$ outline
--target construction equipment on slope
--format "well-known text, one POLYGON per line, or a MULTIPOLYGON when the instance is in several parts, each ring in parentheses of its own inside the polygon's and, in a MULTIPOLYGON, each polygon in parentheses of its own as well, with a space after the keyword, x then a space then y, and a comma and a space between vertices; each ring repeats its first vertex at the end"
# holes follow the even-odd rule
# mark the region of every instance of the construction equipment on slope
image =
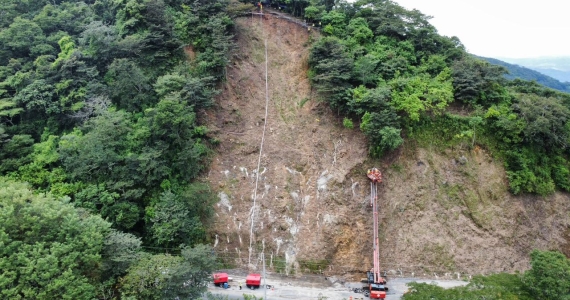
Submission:
POLYGON ((367 171, 367 176, 371 181, 371 196, 370 203, 373 213, 373 268, 367 274, 367 286, 364 293, 372 299, 385 299, 388 288, 386 286, 386 279, 380 276, 379 247, 379 242, 378 229, 379 225, 378 214, 378 206, 377 185, 382 182, 382 173, 376 168, 372 168, 367 171))

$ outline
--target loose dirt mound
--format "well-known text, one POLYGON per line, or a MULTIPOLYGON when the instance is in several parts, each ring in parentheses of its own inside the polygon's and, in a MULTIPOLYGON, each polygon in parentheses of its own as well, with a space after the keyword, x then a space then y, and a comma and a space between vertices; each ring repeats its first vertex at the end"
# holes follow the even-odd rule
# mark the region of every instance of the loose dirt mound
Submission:
POLYGON ((369 183, 365 175, 366 169, 375 165, 383 171, 385 181, 381 186, 381 266, 391 275, 445 277, 452 278, 490 272, 522 270, 528 268, 528 254, 533 248, 559 249, 567 243, 570 213, 568 194, 558 194, 546 199, 534 197, 514 197, 507 193, 504 170, 481 149, 441 153, 415 148, 405 148, 382 163, 367 161, 367 148, 364 138, 357 129, 345 129, 334 113, 316 99, 307 78, 307 60, 311 41, 316 33, 272 15, 238 19, 237 24, 237 48, 228 71, 227 81, 214 109, 207 113, 206 121, 219 142, 208 178, 220 199, 217 208, 217 222, 211 230, 217 251, 231 263, 259 269, 260 252, 265 251, 270 270, 289 272, 323 271, 327 274, 335 274, 364 272, 372 266, 372 214, 368 205, 369 183), (265 39, 268 49, 268 77, 269 101, 266 136, 263 148, 253 227, 251 257, 249 253, 251 220, 257 165, 265 112, 265 39))

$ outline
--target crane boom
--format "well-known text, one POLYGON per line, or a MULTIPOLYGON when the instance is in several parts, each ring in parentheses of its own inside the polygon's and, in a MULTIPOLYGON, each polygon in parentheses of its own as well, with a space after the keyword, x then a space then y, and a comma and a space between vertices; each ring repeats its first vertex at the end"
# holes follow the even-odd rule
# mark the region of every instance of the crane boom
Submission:
POLYGON ((373 220, 374 218, 373 225, 373 241, 374 245, 373 258, 373 265, 374 283, 379 283, 380 277, 379 254, 378 226, 378 215, 377 192, 377 182, 373 181, 371 183, 371 197, 373 212, 373 220))
POLYGON ((368 277, 370 297, 374 299, 384 299, 386 296, 386 292, 387 288, 385 286, 386 280, 380 276, 379 243, 379 238, 378 229, 379 225, 378 206, 378 183, 382 182, 382 177, 381 172, 376 168, 368 170, 367 175, 371 181, 370 188, 371 186, 370 206, 372 207, 373 215, 373 267, 368 277))

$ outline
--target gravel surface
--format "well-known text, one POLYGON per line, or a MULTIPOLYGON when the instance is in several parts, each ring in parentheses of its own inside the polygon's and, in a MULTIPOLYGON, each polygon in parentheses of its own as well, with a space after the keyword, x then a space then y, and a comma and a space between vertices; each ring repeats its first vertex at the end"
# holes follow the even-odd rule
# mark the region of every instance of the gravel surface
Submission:
MULTIPOLYGON (((337 300, 346 299, 368 299, 362 294, 351 292, 352 288, 363 286, 359 283, 355 282, 347 282, 343 283, 336 278, 314 277, 299 279, 284 278, 277 276, 273 276, 269 275, 266 280, 266 284, 271 286, 267 291, 267 299, 294 299, 298 300, 319 299, 337 300)), ((413 278, 391 278, 388 282, 389 291, 386 298, 388 300, 400 299, 407 288, 406 284, 413 281, 420 282, 433 283, 446 288, 449 288, 468 284, 464 281, 452 280, 429 280, 413 278)), ((253 295, 259 298, 264 297, 264 288, 252 290, 245 287, 245 276, 234 276, 230 275, 234 280, 230 282, 231 288, 225 289, 211 285, 208 292, 226 296, 230 299, 243 299, 243 294, 253 295), (242 290, 239 290, 239 282, 242 282, 242 290)))

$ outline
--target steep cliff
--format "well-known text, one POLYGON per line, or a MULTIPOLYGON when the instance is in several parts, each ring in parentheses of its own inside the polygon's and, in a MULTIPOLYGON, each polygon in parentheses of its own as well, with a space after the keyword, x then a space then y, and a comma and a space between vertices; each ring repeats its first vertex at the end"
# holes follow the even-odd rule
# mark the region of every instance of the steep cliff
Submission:
POLYGON ((385 180, 380 189, 381 221, 381 268, 395 274, 426 276, 435 274, 451 276, 528 269, 528 253, 533 249, 562 249, 569 256, 570 198, 568 194, 557 194, 547 198, 529 196, 515 197, 507 192, 503 167, 483 149, 438 151, 407 142, 396 152, 380 161, 372 161, 368 158, 366 141, 358 129, 345 129, 336 113, 318 100, 318 95, 312 91, 307 74, 307 60, 311 42, 318 37, 318 33, 273 15, 237 19, 237 44, 222 92, 219 96, 215 107, 203 116, 219 143, 207 178, 218 195, 216 222, 211 231, 217 251, 229 264, 254 268, 259 267, 260 253, 264 251, 269 268, 285 273, 324 272, 328 274, 357 274, 370 268, 372 263, 371 239, 372 221, 368 200, 370 193, 366 170, 374 165, 383 171, 385 180), (268 115, 265 119, 266 90, 265 71, 265 44, 267 40, 268 115), (260 157, 260 146, 265 121, 267 128, 260 157), (259 178, 257 174, 258 159, 260 163, 259 178))

